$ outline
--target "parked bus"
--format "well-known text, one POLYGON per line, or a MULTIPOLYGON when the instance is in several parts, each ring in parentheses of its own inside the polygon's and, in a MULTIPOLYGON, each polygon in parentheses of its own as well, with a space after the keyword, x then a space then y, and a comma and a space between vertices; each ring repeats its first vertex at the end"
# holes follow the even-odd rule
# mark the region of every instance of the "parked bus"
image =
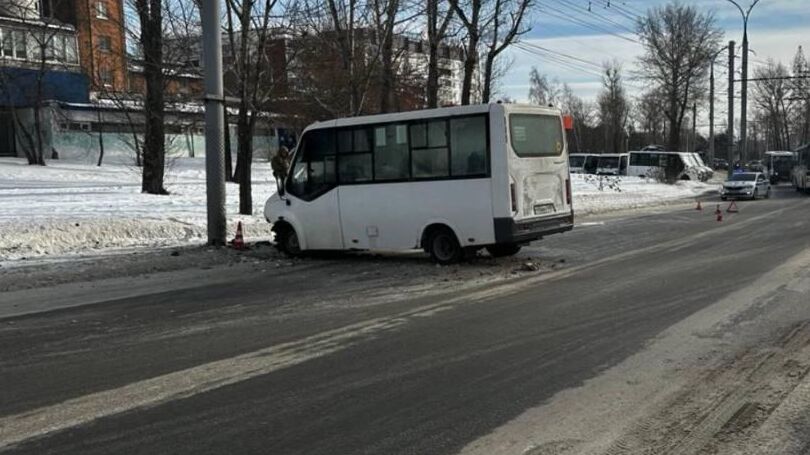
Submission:
POLYGON ((270 197, 265 206, 265 218, 273 224, 277 246, 291 256, 306 250, 385 250, 424 249, 437 263, 450 264, 483 247, 493 256, 515 255, 522 245, 551 234, 569 231, 573 226, 572 195, 563 122, 559 110, 518 104, 464 106, 340 119, 316 123, 306 128, 296 149, 287 179, 278 193, 270 197))
POLYGON ((571 174, 595 173, 598 156, 599 155, 583 153, 574 153, 569 155, 569 170, 571 174))
POLYGON ((810 143, 796 150, 796 160, 792 172, 792 181, 797 191, 810 192, 810 143))
POLYGON ((655 151, 631 151, 629 154, 629 162, 627 172, 627 176, 636 176, 644 178, 656 178, 664 173, 666 168, 670 167, 677 170, 677 179, 682 180, 700 180, 704 178, 704 174, 698 166, 696 161, 689 154, 677 152, 655 151))
POLYGON ((628 160, 628 154, 603 154, 598 156, 596 175, 612 175, 616 176, 621 175, 626 175, 628 160))
POLYGON ((771 183, 775 184, 781 181, 790 181, 791 177, 791 171, 795 160, 795 156, 794 152, 786 151, 766 151, 764 162, 771 183))

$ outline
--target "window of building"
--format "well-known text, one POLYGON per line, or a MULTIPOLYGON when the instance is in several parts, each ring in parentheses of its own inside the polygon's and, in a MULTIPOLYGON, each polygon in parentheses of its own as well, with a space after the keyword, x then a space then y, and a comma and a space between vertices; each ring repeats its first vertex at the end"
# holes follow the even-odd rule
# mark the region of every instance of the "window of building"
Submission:
POLYGON ((53 59, 59 62, 64 62, 66 58, 65 51, 65 43, 68 37, 62 36, 56 36, 52 39, 51 44, 53 48, 53 59))
POLYGON ((74 37, 65 37, 65 59, 66 63, 74 64, 78 63, 77 43, 74 37))
POLYGON ((24 32, 20 30, 15 30, 13 33, 13 38, 15 50, 15 54, 16 58, 21 59, 26 59, 27 55, 26 36, 24 32))
POLYGON ((43 49, 44 53, 43 58, 47 61, 54 61, 54 49, 56 40, 52 38, 44 44, 43 49))
POLYGON ((97 1, 96 4, 96 17, 100 19, 107 19, 109 18, 108 7, 107 3, 104 1, 97 1))
POLYGON ((14 58, 14 51, 13 32, 8 29, 3 29, 1 37, 2 41, 2 56, 14 58))
POLYGON ((112 71, 108 68, 101 68, 99 71, 99 82, 106 86, 111 86, 113 82, 113 76, 112 71))
POLYGON ((111 52, 112 48, 112 44, 111 39, 109 36, 105 36, 103 35, 98 37, 98 49, 103 52, 111 52))

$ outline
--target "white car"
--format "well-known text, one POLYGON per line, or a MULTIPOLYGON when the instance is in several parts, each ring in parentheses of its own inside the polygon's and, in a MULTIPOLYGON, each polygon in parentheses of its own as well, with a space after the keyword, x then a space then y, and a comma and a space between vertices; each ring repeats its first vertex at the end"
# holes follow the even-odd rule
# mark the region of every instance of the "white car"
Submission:
POLYGON ((725 201, 729 198, 749 198, 752 200, 762 197, 769 198, 771 191, 771 185, 768 178, 762 172, 742 172, 732 174, 727 181, 724 182, 721 192, 721 199, 725 201))

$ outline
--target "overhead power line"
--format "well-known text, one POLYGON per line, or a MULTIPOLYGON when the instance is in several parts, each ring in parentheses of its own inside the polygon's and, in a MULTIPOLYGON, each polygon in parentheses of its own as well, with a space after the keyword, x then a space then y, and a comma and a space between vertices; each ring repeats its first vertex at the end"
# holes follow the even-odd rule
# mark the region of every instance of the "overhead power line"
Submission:
POLYGON ((589 0, 588 2, 590 7, 597 4, 608 10, 612 10, 616 12, 622 16, 634 22, 638 20, 640 16, 625 8, 617 4, 617 2, 608 0, 589 0))
POLYGON ((743 82, 747 81, 748 82, 769 81, 784 80, 801 80, 810 79, 810 75, 805 76, 794 76, 772 77, 755 78, 741 79, 735 80, 735 82, 743 82))
POLYGON ((574 16, 570 13, 547 3, 540 3, 539 6, 540 10, 548 15, 583 27, 601 33, 608 34, 627 41, 635 43, 640 43, 636 40, 628 37, 607 28, 600 24, 596 24, 579 18, 574 16))
POLYGON ((601 20, 613 26, 620 28, 627 32, 631 33, 635 33, 635 30, 631 29, 625 25, 618 22, 606 16, 604 16, 593 10, 596 8, 592 8, 590 4, 587 8, 570 1, 553 0, 565 7, 569 7, 573 9, 587 13, 591 16, 601 20))

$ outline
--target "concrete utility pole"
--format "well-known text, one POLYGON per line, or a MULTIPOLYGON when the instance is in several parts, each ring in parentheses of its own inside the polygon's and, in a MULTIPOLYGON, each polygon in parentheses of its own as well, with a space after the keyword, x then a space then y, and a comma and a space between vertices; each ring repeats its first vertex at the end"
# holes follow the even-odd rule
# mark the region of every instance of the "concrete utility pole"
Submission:
POLYGON ((714 64, 719 54, 726 50, 725 48, 721 48, 713 55, 710 67, 710 85, 709 128, 709 142, 708 159, 710 167, 715 157, 715 145, 714 122, 714 117, 715 109, 714 111, 715 95, 715 85, 714 64))
POLYGON ((740 120, 741 158, 745 162, 747 159, 747 97, 748 75, 748 57, 749 47, 747 31, 749 17, 754 7, 758 4, 760 0, 754 0, 746 11, 734 0, 726 0, 736 6, 742 15, 744 28, 742 48, 743 55, 742 58, 742 75, 741 98, 741 116, 740 120))
POLYGON ((728 125, 727 129, 728 145, 728 152, 727 154, 729 167, 728 171, 729 175, 732 173, 735 159, 734 152, 734 89, 735 43, 734 41, 730 41, 728 50, 729 54, 729 68, 728 101, 728 125))
POLYGON ((208 245, 225 245, 226 239, 225 189, 224 174, 223 137, 224 120, 223 109, 224 104, 222 66, 220 11, 220 0, 202 0, 201 8, 205 99, 205 134, 207 213, 208 245))

